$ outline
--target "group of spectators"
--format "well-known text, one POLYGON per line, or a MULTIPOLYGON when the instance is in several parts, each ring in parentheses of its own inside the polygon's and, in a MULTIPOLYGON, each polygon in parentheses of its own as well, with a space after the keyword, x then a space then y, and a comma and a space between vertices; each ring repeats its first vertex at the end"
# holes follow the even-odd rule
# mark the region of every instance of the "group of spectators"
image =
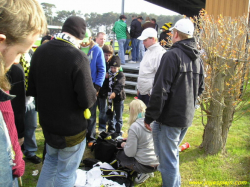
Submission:
POLYGON ((133 15, 132 17, 132 21, 130 27, 130 33, 128 30, 126 22, 127 17, 125 15, 121 15, 118 21, 116 21, 114 25, 113 30, 116 35, 119 47, 119 51, 118 54, 121 59, 122 66, 123 65, 125 65, 125 55, 128 48, 130 40, 132 44, 132 59, 127 63, 136 63, 141 61, 144 55, 145 49, 145 48, 141 40, 138 39, 144 29, 149 28, 154 28, 158 33, 158 24, 157 24, 155 19, 153 17, 150 21, 150 19, 151 18, 147 17, 144 24, 142 24, 143 19, 144 20, 142 16, 137 16, 133 15))
MULTIPOLYGON (((129 32, 127 26, 126 21, 127 17, 124 15, 119 16, 119 20, 115 22, 113 29, 113 31, 116 35, 119 47, 119 51, 118 54, 121 59, 122 65, 125 65, 125 55, 127 50, 129 51, 132 49, 132 59, 127 63, 134 63, 141 62, 142 59, 147 48, 143 45, 143 41, 137 38, 142 34, 142 33, 145 29, 150 28, 154 28, 158 34, 158 29, 159 27, 157 23, 155 18, 149 19, 151 18, 147 17, 146 16, 145 23, 142 24, 143 19, 144 20, 142 16, 138 15, 138 16, 133 15, 132 17, 132 21, 130 26, 130 30, 129 32), (131 48, 129 48, 129 44, 131 40, 131 44, 132 48, 131 48)), ((171 47, 170 41, 171 39, 171 33, 169 29, 172 27, 172 22, 167 22, 169 23, 166 23, 160 28, 162 31, 159 38, 160 45, 164 47, 166 49, 171 47)))
MULTIPOLYGON (((38 47, 34 54, 29 50, 39 35, 46 32, 46 18, 42 9, 36 0, 0 0, 0 123, 0 186, 18 186, 17 178, 24 174, 25 166, 21 146, 24 141, 24 153, 27 159, 34 163, 40 163, 41 159, 35 155, 37 148, 34 135, 36 127, 36 111, 39 111, 39 122, 42 128, 45 140, 45 157, 37 185, 39 187, 50 187, 54 186, 67 187, 74 186, 76 178, 76 171, 83 156, 86 145, 90 147, 94 144, 96 135, 96 113, 97 105, 100 111, 99 131, 107 131, 121 137, 123 123, 122 116, 126 95, 124 91, 125 79, 121 64, 125 63, 123 58, 127 37, 126 17, 122 14, 119 21, 115 23, 114 30, 117 34, 120 51, 118 56, 115 56, 112 47, 104 44, 106 39, 105 33, 99 33, 95 39, 95 43, 84 19, 77 16, 68 17, 62 27, 62 32, 56 34, 38 47), (9 90, 17 96, 10 95, 9 90), (120 32, 123 28, 126 32, 120 32)), ((138 61, 138 46, 142 43, 147 50, 141 61, 138 82, 138 99, 130 103, 130 110, 128 138, 119 146, 124 149, 118 153, 117 158, 123 166, 135 170, 138 174, 135 180, 138 184, 148 179, 157 168, 161 173, 164 187, 179 187, 181 183, 179 168, 179 152, 178 147, 192 123, 196 99, 204 89, 204 80, 203 65, 193 37, 194 25, 189 19, 181 19, 171 28, 173 45, 167 52, 159 43, 157 39, 157 25, 155 21, 147 18, 145 24, 141 25, 142 17, 138 16, 132 21, 130 33, 133 48, 132 61, 138 61)))

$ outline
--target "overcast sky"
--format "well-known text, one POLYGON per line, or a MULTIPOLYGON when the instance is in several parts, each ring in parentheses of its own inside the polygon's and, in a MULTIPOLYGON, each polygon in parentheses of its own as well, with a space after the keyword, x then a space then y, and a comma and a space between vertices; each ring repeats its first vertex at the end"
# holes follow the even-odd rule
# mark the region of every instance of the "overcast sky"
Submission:
MULTIPOLYGON (((121 11, 122 0, 38 0, 39 3, 44 3, 42 2, 53 4, 56 6, 57 10, 66 10, 70 11, 73 10, 77 11, 80 10, 84 13, 83 14, 92 12, 96 12, 100 14, 108 12, 115 12, 120 13, 121 11)), ((145 12, 148 14, 152 13, 158 15, 177 15, 177 13, 161 7, 145 1, 143 0, 124 0, 125 2, 124 11, 126 16, 126 12, 133 12, 138 13, 145 12)))

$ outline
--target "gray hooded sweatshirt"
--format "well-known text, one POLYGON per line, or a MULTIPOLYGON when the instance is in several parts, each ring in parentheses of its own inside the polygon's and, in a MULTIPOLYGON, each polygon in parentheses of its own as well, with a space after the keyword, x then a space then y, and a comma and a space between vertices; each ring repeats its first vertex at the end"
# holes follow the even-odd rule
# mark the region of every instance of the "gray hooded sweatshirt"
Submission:
POLYGON ((151 166, 155 166, 159 164, 159 163, 155 154, 154 149, 154 145, 153 141, 152 132, 145 128, 144 123, 144 118, 139 118, 131 125, 128 131, 128 136, 126 144, 124 148, 124 150, 125 154, 129 157, 133 157, 141 164, 151 166))

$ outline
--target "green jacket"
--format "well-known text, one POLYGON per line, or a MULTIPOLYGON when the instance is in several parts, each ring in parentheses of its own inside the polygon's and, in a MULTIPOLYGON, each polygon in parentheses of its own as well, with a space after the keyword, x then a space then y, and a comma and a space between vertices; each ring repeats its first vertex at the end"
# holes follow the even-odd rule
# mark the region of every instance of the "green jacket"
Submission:
POLYGON ((117 39, 118 40, 123 39, 127 39, 127 37, 126 33, 127 27, 126 23, 122 20, 118 20, 120 21, 116 21, 114 26, 112 30, 115 32, 117 39))

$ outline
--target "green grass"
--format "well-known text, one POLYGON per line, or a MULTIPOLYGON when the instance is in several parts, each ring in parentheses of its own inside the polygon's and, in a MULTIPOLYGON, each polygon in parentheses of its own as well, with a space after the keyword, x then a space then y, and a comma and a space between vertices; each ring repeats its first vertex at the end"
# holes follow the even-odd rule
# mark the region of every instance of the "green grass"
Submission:
MULTIPOLYGON (((202 141, 202 136, 204 128, 200 117, 201 115, 199 108, 196 112, 194 119, 193 124, 189 129, 183 143, 189 142, 191 146, 190 148, 180 153, 180 169, 182 181, 182 187, 194 187, 229 186, 233 187, 238 186, 245 187, 249 187, 250 181, 250 128, 249 122, 250 116, 249 112, 245 114, 242 118, 234 122, 229 132, 226 148, 227 152, 226 154, 221 154, 205 156, 204 151, 198 148, 202 141)), ((35 187, 39 176, 32 176, 32 171, 37 170, 41 171, 42 164, 35 165, 28 162, 26 162, 26 169, 23 177, 23 183, 25 187, 35 187)), ((136 186, 140 187, 161 187, 161 177, 160 172, 155 172, 155 177, 148 179, 145 183, 136 186)), ((128 95, 125 101, 125 104, 123 118, 124 122, 123 131, 125 132, 124 137, 128 129, 127 121, 129 116, 128 111, 128 104, 132 101, 134 96, 128 95)), ((44 140, 40 126, 36 130, 36 136, 39 149, 38 152, 38 156, 42 157, 43 143, 44 140)), ((93 155, 87 147, 84 154, 84 158, 93 157, 93 155)), ((250 107, 250 104, 243 109, 247 111, 250 107)))

